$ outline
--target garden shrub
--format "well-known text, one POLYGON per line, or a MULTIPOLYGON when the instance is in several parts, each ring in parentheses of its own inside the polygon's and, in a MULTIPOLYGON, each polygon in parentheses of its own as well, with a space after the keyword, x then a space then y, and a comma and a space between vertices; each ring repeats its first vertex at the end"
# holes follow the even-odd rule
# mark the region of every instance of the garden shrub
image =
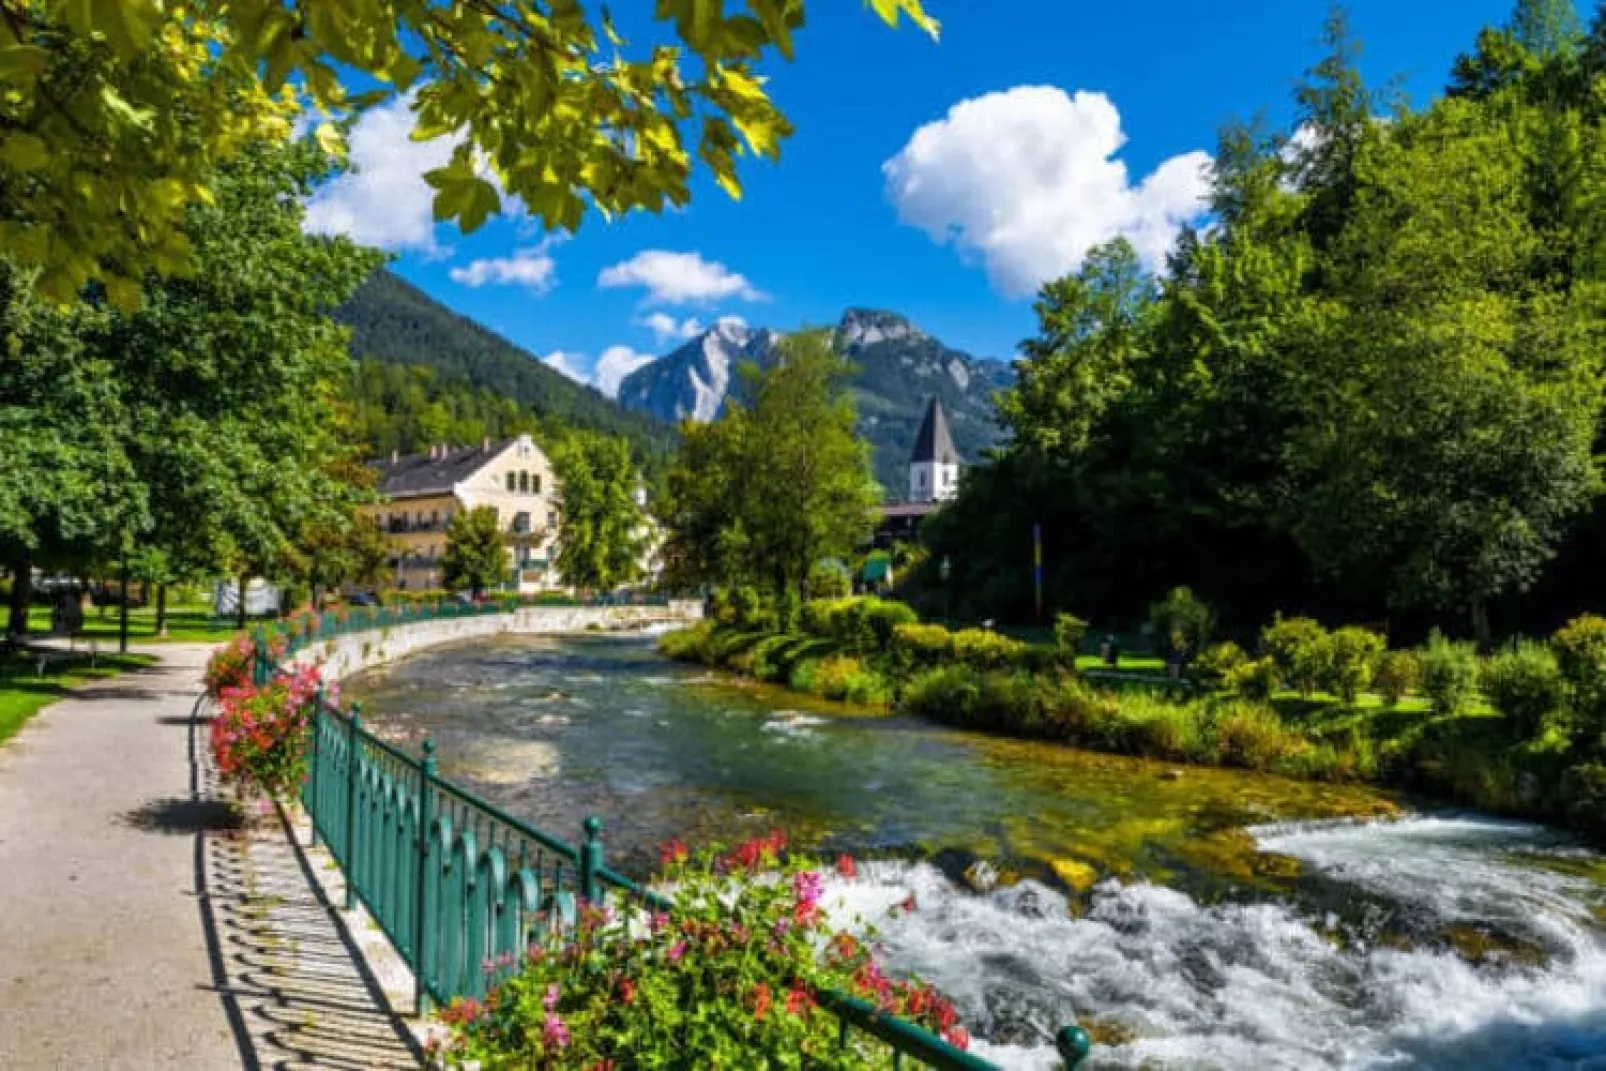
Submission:
POLYGON ((782 594, 777 602, 776 609, 777 620, 776 631, 785 633, 796 630, 801 609, 802 603, 796 591, 789 586, 782 594))
POLYGON ((758 591, 752 586, 745 585, 735 589, 731 594, 732 618, 731 623, 748 628, 756 627, 763 611, 763 600, 758 591))
POLYGON ((1438 715, 1458 714, 1467 709, 1477 689, 1478 675, 1478 661, 1475 648, 1471 643, 1450 641, 1436 629, 1430 635, 1428 645, 1419 657, 1422 673, 1421 688, 1432 704, 1433 712, 1438 715))
POLYGON ((1167 760, 1190 761, 1203 757, 1204 750, 1199 705, 1174 702, 1152 694, 1133 692, 1120 695, 1106 723, 1103 743, 1120 752, 1167 760))
POLYGON ((215 651, 208 660, 203 679, 206 693, 214 699, 219 698, 226 689, 236 688, 248 684, 252 679, 254 663, 255 647, 253 639, 246 635, 238 635, 215 651))
POLYGON ((1561 781, 1561 794, 1568 819, 1573 826, 1598 841, 1606 842, 1606 763, 1577 764, 1566 770, 1561 781))
POLYGON ((713 662, 711 642, 716 624, 715 620, 704 620, 694 625, 664 633, 657 639, 658 652, 673 660, 709 664, 713 662))
POLYGON ((1313 619, 1302 617, 1283 618, 1279 616, 1262 631, 1262 644, 1266 653, 1276 664, 1284 679, 1304 696, 1310 696, 1330 677, 1332 654, 1331 638, 1325 629, 1313 619))
POLYGON ((1246 661, 1227 672, 1223 679, 1224 686, 1244 699, 1262 702, 1270 699, 1280 680, 1280 669, 1270 656, 1250 661, 1246 661))
POLYGON ((950 665, 919 672, 904 689, 900 707, 912 714, 949 724, 964 726, 974 725, 981 705, 982 675, 970 666, 950 665))
POLYGON ((1565 687, 1556 655, 1547 645, 1527 640, 1518 640, 1510 647, 1500 651, 1484 663, 1480 677, 1481 688, 1492 706, 1511 722, 1522 739, 1539 735, 1547 718, 1560 709, 1564 701, 1565 687))
POLYGON ((1054 639, 1060 662, 1068 667, 1074 667, 1089 628, 1088 622, 1071 613, 1058 613, 1055 618, 1054 627, 1054 639))
POLYGON ((996 632, 983 629, 969 628, 952 633, 952 654, 957 661, 977 669, 999 669, 1015 664, 1023 655, 1027 645, 996 632))
POLYGON ((852 593, 852 580, 846 568, 839 563, 824 561, 820 561, 811 566, 805 582, 806 593, 809 600, 830 600, 846 598, 852 593))
POLYGON ((1274 711, 1264 704, 1244 701, 1232 701, 1221 708, 1216 718, 1216 732, 1223 764, 1261 771, 1267 770, 1304 742, 1288 730, 1274 711))
POLYGON ((1196 597, 1188 587, 1176 587, 1164 599, 1150 606, 1149 618, 1157 640, 1165 651, 1186 655, 1198 652, 1205 646, 1214 622, 1214 614, 1207 605, 1196 597))
POLYGON ((793 671, 792 682, 794 687, 828 699, 869 705, 887 702, 889 689, 883 677, 866 667, 858 658, 846 655, 833 655, 822 659, 802 661, 793 671))
POLYGON ((1190 666, 1190 675, 1201 686, 1212 689, 1228 686, 1227 682, 1229 677, 1250 661, 1248 656, 1238 644, 1228 641, 1209 646, 1202 651, 1190 666))
POLYGON ((1373 685, 1389 707, 1396 706, 1401 699, 1420 685, 1422 673, 1419 659, 1415 652, 1409 650, 1385 651, 1377 656, 1373 670, 1373 685))
POLYGON ((733 624, 737 623, 737 609, 732 590, 722 588, 714 591, 710 596, 708 614, 711 619, 720 623, 733 624))
POLYGON ((1384 639, 1375 632, 1354 626, 1346 626, 1333 631, 1328 638, 1328 655, 1324 687, 1350 705, 1355 703, 1360 693, 1371 681, 1374 661, 1385 648, 1384 639))
POLYGON ((211 723, 210 741, 218 771, 225 780, 269 796, 283 797, 298 790, 304 780, 312 707, 321 681, 318 669, 302 665, 258 688, 247 683, 224 688, 219 697, 219 711, 211 723))
MULTIPOLYGON (((891 980, 875 960, 869 943, 830 927, 824 910, 825 876, 796 857, 783 858, 785 837, 775 834, 725 853, 703 852, 692 858, 676 841, 665 846, 663 882, 676 890, 673 912, 633 912, 629 919, 614 918, 609 909, 586 909, 575 932, 544 939, 518 958, 486 964, 492 987, 484 1001, 457 1000, 440 1014, 449 1031, 442 1057, 448 1066, 543 1068, 554 1071, 605 1068, 810 1067, 830 1071, 873 1067, 885 1062, 885 1045, 860 1031, 849 1034, 846 1050, 839 1046, 840 1020, 818 1003, 817 994, 829 988, 858 996, 890 1015, 903 1016, 963 1049, 970 1043, 950 1000, 918 979, 902 982, 891 980)), ((845 879, 855 874, 854 861, 843 856, 836 868, 845 879)))
POLYGON ((1569 702, 1580 724, 1588 731, 1606 731, 1606 619, 1589 613, 1575 618, 1554 634, 1552 644, 1563 677, 1568 687, 1569 702))
POLYGON ((871 598, 864 599, 862 604, 865 623, 873 637, 875 651, 884 652, 888 650, 898 627, 920 623, 916 612, 906 604, 898 601, 871 598))
POLYGON ((952 633, 945 627, 935 624, 907 623, 894 627, 890 649, 893 661, 899 672, 906 673, 936 667, 946 663, 951 659, 953 651, 952 633))

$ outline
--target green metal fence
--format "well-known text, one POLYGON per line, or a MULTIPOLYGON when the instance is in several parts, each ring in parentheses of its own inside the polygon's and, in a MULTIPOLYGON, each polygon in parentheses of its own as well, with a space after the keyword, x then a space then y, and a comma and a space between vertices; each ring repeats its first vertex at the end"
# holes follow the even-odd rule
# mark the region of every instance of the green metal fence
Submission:
MULTIPOLYGON (((347 909, 360 900, 417 977, 418 1013, 457 997, 481 997, 498 979, 497 962, 518 963, 529 944, 574 926, 581 903, 601 904, 614 900, 672 912, 674 903, 605 866, 601 820, 586 818, 583 841, 574 844, 535 828, 436 774, 433 742, 426 739, 417 758, 365 730, 357 702, 346 712, 320 696, 315 704, 308 778, 301 794, 316 840, 323 842, 346 876, 347 909)), ((367 608, 299 620, 256 635, 255 677, 260 685, 301 649, 342 635, 414 622, 505 612, 507 606, 444 603, 427 607, 367 608)), ((907 1058, 945 1071, 990 1071, 994 1066, 912 1023, 880 1012, 875 1006, 844 993, 820 993, 821 1004, 839 1018, 844 1048, 857 1030, 886 1044, 892 1068, 902 1068, 907 1058)), ((1069 1025, 1055 1039, 1067 1068, 1076 1068, 1090 1051, 1088 1035, 1069 1025)))

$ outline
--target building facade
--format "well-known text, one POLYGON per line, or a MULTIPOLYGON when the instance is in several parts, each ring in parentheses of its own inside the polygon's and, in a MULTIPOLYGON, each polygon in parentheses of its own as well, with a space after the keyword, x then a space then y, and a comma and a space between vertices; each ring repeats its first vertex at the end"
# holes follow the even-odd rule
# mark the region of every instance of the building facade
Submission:
POLYGON ((441 563, 446 547, 447 525, 458 512, 487 506, 495 510, 508 555, 507 585, 524 594, 562 587, 554 564, 560 520, 556 482, 550 461, 528 434, 500 440, 484 440, 479 447, 434 446, 427 453, 399 455, 369 463, 376 473, 380 502, 366 507, 391 542, 395 586, 415 590, 442 587, 441 563))

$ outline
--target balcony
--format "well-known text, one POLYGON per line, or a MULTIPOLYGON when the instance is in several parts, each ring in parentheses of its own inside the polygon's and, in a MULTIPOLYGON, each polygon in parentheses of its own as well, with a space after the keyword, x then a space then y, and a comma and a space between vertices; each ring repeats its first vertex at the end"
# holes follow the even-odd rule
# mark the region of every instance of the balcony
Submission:
POLYGON ((391 534, 430 533, 444 532, 446 528, 446 522, 440 520, 430 521, 421 521, 393 518, 384 526, 384 531, 391 534))

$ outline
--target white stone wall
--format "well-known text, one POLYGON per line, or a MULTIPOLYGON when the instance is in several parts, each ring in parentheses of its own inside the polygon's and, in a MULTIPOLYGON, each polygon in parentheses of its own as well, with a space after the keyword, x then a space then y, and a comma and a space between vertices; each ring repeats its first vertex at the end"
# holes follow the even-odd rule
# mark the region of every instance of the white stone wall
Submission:
POLYGON ((331 640, 314 643, 300 652, 294 661, 319 664, 326 679, 336 680, 353 673, 397 660, 430 647, 504 633, 519 634, 553 634, 633 630, 657 624, 691 624, 702 618, 702 602, 682 599, 663 606, 573 607, 551 606, 525 607, 511 613, 420 621, 343 635, 331 640))

